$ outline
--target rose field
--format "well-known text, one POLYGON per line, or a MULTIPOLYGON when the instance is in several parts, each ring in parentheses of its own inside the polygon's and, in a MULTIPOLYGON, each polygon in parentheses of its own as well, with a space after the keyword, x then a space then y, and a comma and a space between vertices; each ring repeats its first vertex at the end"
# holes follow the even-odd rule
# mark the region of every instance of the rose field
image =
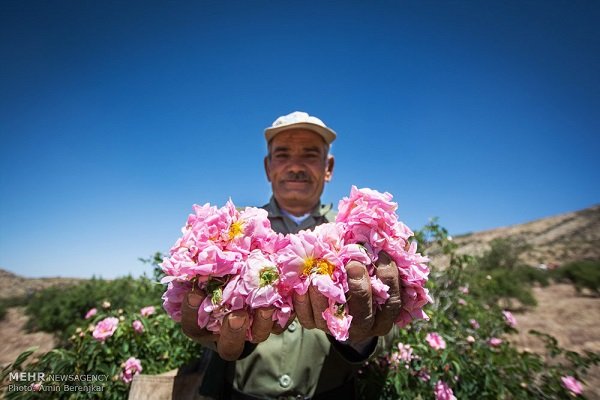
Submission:
MULTIPOLYGON (((420 253, 431 257, 429 279, 426 285, 433 302, 423 308, 429 319, 415 320, 401 329, 395 345, 390 351, 366 363, 359 372, 361 397, 367 399, 532 399, 599 398, 598 385, 599 340, 595 333, 599 311, 600 265, 596 262, 573 262, 552 270, 541 270, 522 265, 518 257, 525 249, 516 242, 500 239, 492 241, 488 250, 476 256, 457 252, 457 246, 440 225, 433 221, 414 235, 420 253), (444 266, 436 265, 436 260, 442 258, 444 266)), ((125 399, 135 374, 159 374, 175 369, 197 358, 201 349, 182 334, 178 325, 163 308, 164 272, 159 266, 165 256, 158 254, 144 261, 148 267, 148 274, 140 278, 125 277, 109 281, 94 279, 38 289, 26 299, 22 296, 4 298, 0 310, 4 322, 18 319, 24 330, 0 328, 13 353, 2 361, 3 396, 8 399, 66 398, 94 398, 125 399), (81 390, 51 391, 61 376, 83 376, 88 375, 106 377, 94 383, 101 391, 90 392, 91 381, 73 379, 68 384, 81 390), (42 372, 54 379, 27 379, 20 381, 21 390, 13 389, 17 372, 42 372), (32 344, 39 344, 41 348, 25 350, 32 344), (24 310, 26 317, 17 315, 15 310, 24 310)))

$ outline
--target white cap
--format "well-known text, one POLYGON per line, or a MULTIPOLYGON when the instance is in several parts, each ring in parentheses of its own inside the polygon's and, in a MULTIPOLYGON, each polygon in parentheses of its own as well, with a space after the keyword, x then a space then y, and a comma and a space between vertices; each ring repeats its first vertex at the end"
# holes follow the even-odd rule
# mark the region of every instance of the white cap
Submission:
POLYGON ((302 128, 313 131, 318 134, 329 144, 333 142, 336 138, 336 133, 324 124, 320 119, 303 112, 296 111, 287 115, 278 117, 270 127, 265 129, 265 138, 269 143, 275 135, 283 131, 295 128, 302 128))

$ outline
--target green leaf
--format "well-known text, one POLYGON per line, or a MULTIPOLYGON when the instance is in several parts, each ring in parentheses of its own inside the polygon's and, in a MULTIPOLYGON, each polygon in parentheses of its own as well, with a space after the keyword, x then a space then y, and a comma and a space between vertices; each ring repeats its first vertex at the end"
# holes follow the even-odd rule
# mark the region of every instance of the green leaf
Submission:
POLYGON ((33 354, 38 348, 38 346, 34 346, 29 348, 20 354, 12 364, 13 368, 19 368, 23 362, 33 354))
POLYGON ((461 369, 460 365, 458 361, 453 360, 451 362, 454 368, 456 375, 460 375, 461 371, 461 369))

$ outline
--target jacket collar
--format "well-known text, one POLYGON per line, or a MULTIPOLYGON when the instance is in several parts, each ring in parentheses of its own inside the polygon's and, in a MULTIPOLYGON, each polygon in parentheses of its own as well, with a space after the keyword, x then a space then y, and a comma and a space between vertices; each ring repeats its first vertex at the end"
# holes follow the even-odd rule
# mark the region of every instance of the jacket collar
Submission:
MULTIPOLYGON (((323 205, 319 202, 311 212, 310 215, 314 217, 321 217, 325 215, 333 208, 332 204, 323 205)), ((270 215, 274 217, 283 217, 283 213, 282 213, 280 208, 275 199, 272 195, 266 208, 270 211, 270 215)))

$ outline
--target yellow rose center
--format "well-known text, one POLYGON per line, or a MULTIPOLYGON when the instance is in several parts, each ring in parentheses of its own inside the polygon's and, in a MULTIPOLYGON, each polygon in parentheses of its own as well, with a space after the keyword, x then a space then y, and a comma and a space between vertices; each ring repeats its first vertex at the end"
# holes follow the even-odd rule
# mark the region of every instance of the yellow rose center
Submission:
POLYGON ((335 268, 333 264, 326 260, 320 259, 309 258, 306 259, 302 268, 302 275, 307 276, 313 273, 324 275, 326 274, 332 276, 333 272, 335 268))
POLYGON ((243 220, 239 220, 232 223, 229 229, 229 239, 232 240, 242 235, 243 233, 243 220))

